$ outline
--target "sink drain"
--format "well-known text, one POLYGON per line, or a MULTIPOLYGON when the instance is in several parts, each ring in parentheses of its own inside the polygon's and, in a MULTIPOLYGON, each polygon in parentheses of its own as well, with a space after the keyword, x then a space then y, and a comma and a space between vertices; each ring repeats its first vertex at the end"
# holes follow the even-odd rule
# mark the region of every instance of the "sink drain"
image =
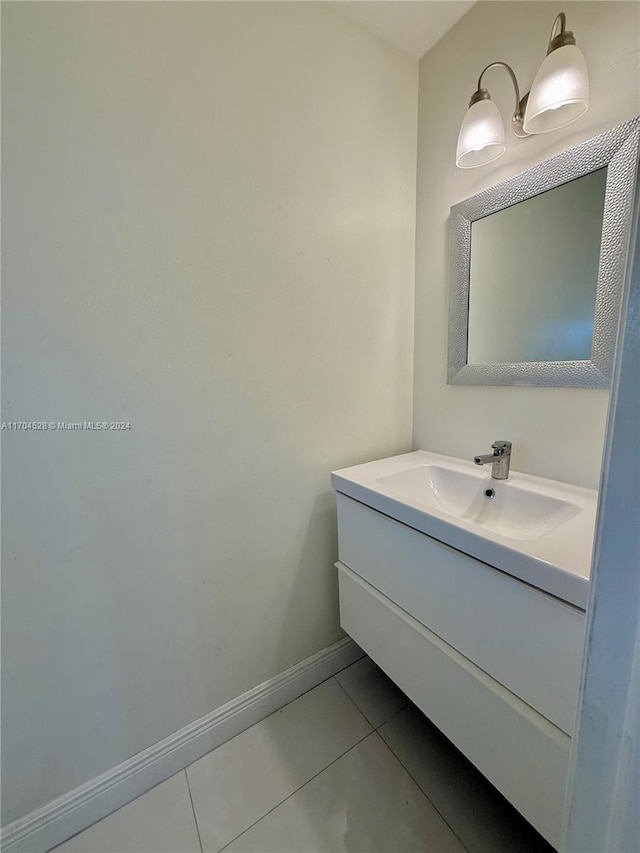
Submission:
POLYGON ((484 494, 485 498, 489 499, 493 499, 495 496, 495 489, 493 488, 488 488, 484 490, 484 494))

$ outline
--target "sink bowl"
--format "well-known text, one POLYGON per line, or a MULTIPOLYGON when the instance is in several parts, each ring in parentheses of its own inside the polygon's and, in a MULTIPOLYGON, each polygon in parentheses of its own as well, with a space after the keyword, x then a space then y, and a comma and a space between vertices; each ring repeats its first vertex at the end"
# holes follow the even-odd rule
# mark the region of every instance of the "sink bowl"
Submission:
POLYGON ((538 537, 579 512, 579 507, 567 500, 522 485, 511 480, 489 480, 485 474, 472 470, 466 471, 435 464, 425 464, 377 478, 381 486, 426 507, 437 506, 444 512, 512 539, 530 539, 538 537))
POLYGON ((586 609, 598 495, 593 490, 512 471, 507 481, 492 480, 489 468, 478 468, 473 462, 424 451, 409 453, 332 472, 332 486, 339 494, 358 501, 398 521, 571 604, 586 609))

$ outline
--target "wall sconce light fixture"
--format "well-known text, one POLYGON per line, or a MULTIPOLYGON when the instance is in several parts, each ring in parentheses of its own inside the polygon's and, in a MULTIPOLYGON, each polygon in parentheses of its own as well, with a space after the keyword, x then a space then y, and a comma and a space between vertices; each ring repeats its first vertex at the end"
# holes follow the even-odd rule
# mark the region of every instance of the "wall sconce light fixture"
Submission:
POLYGON ((521 98, 517 79, 511 67, 503 62, 492 62, 484 68, 479 77, 477 89, 472 96, 459 133, 455 164, 460 168, 472 168, 488 164, 503 154, 506 148, 504 125, 499 111, 486 88, 481 87, 484 73, 495 67, 503 68, 510 75, 515 91, 515 107, 512 119, 512 129, 515 136, 521 138, 558 129, 576 120, 587 111, 589 103, 589 83, 586 63, 572 32, 566 30, 566 15, 561 12, 556 18, 552 27, 546 57, 539 67, 530 91, 521 98))

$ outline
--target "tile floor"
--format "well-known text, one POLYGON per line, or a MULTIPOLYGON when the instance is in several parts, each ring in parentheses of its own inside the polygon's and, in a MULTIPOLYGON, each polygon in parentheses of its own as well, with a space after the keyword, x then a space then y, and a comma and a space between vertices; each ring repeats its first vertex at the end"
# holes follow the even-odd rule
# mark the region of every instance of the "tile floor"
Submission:
POLYGON ((552 853, 552 849, 414 706, 368 658, 364 658, 208 754, 186 769, 55 849, 56 853, 218 853, 334 853, 348 851, 391 853, 552 853))

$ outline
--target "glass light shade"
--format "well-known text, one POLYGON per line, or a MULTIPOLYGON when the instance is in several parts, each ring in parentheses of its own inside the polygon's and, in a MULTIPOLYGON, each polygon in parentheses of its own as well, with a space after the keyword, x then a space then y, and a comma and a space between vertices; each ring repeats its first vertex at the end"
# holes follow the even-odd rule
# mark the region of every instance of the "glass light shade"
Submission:
POLYGON ((472 168, 484 165, 496 159, 505 152, 505 134, 503 121, 499 111, 494 102, 489 99, 485 99, 477 102, 470 107, 466 114, 460 129, 458 140, 456 156, 456 165, 460 168, 472 168))
POLYGON ((575 45, 566 45, 553 51, 547 56, 538 70, 528 98, 523 125, 524 131, 531 134, 543 133, 558 129, 574 121, 585 113, 589 104, 589 83, 587 66, 582 53, 575 45))

